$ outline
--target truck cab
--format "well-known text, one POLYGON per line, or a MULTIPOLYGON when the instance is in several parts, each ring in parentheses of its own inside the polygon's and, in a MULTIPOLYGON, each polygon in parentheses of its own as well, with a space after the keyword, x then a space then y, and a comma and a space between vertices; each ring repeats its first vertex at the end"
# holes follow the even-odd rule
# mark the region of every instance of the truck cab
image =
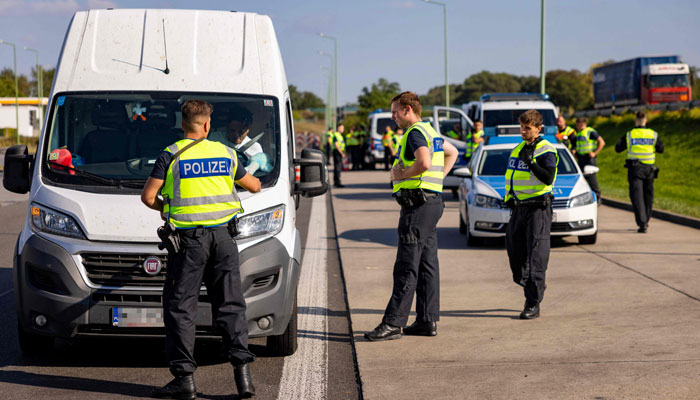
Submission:
MULTIPOLYGON (((25 353, 49 350, 55 338, 128 336, 143 337, 163 335, 162 292, 168 263, 166 250, 160 250, 156 229, 163 224, 159 214, 141 204, 139 195, 161 150, 183 137, 180 108, 187 99, 202 99, 214 105, 209 140, 217 140, 238 150, 239 164, 262 182, 262 191, 255 195, 238 188, 244 212, 237 216, 240 235, 235 238, 240 252, 240 271, 251 337, 265 337, 272 354, 289 355, 296 350, 296 294, 301 258, 300 235, 295 225, 296 197, 322 195, 328 187, 325 159, 317 150, 306 150, 296 160, 291 103, 281 55, 270 17, 249 13, 185 10, 106 10, 79 12, 74 15, 65 38, 36 155, 28 155, 26 145, 12 146, 6 153, 3 184, 10 191, 30 194, 25 224, 16 242, 13 273, 20 346, 25 353), (226 134, 226 126, 232 121, 244 121, 249 128, 248 144, 235 145, 226 134), (300 167, 300 180, 295 179, 295 167, 300 167)), ((198 337, 217 337, 208 295, 203 285, 198 300, 196 331, 198 337)))

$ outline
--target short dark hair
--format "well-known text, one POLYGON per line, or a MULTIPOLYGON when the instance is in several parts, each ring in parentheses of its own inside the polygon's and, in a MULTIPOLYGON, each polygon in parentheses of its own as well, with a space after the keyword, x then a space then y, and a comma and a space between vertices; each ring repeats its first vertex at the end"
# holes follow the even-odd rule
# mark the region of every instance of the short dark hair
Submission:
POLYGON ((483 122, 479 119, 477 119, 473 120, 474 125, 475 124, 477 123, 481 123, 483 122))
POLYGON ((183 127, 185 131, 190 132, 196 131, 198 125, 197 120, 200 117, 209 118, 213 112, 213 108, 211 104, 202 100, 188 100, 181 107, 183 127))
POLYGON ((640 119, 639 120, 643 119, 647 117, 645 112, 643 111, 638 111, 636 114, 636 119, 640 119))
POLYGON ((538 127, 542 126, 543 120, 543 116, 535 109, 526 111, 519 116, 518 120, 520 124, 525 125, 529 125, 538 127))
POLYGON ((422 111, 422 106, 419 97, 414 93, 409 91, 405 91, 392 98, 391 103, 398 103, 401 107, 410 106, 416 115, 420 116, 422 111))
POLYGON ((588 121, 586 117, 578 117, 576 121, 576 123, 587 123, 587 121, 588 121))

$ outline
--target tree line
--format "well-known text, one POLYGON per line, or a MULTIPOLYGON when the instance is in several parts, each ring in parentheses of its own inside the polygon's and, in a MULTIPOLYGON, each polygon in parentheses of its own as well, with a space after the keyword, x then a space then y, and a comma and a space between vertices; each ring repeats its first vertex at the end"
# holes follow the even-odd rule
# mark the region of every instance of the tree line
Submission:
MULTIPOLYGON (((37 69, 33 67, 29 77, 23 74, 18 75, 18 97, 37 97, 37 69)), ((0 71, 0 97, 15 97, 15 76, 12 68, 5 68, 0 71)), ((41 97, 47 97, 50 92, 55 72, 55 67, 47 70, 43 70, 43 77, 42 81, 43 87, 41 97)))

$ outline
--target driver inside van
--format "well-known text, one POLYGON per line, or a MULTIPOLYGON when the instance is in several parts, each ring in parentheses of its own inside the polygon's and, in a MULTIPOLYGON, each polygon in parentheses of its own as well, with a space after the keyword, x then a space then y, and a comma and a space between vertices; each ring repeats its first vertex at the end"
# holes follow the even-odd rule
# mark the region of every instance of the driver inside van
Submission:
POLYGON ((226 145, 242 152, 247 158, 245 165, 246 171, 252 175, 257 171, 269 172, 272 168, 269 162, 269 157, 264 153, 261 144, 253 141, 248 136, 252 119, 251 113, 247 110, 237 106, 228 113, 230 120, 226 126, 226 132, 213 132, 210 136, 212 140, 218 141, 226 145))

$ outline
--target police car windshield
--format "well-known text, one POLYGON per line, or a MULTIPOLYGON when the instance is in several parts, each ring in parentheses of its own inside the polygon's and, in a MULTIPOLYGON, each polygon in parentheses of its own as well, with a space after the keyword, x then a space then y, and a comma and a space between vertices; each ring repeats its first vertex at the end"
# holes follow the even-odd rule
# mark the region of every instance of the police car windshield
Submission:
MULTIPOLYGON (((526 109, 520 109, 518 110, 484 110, 484 127, 493 127, 505 125, 519 125, 518 117, 526 111, 526 109)), ((547 126, 552 126, 556 125, 556 120, 553 109, 539 109, 537 110, 543 117, 543 124, 547 126)))
POLYGON ((45 144, 45 156, 42 164, 45 177, 53 183, 90 187, 93 192, 97 186, 110 186, 134 188, 136 182, 142 185, 150 174, 160 153, 168 146, 184 137, 181 127, 181 104, 190 99, 206 100, 213 105, 213 112, 208 140, 217 141, 239 150, 239 165, 261 180, 263 188, 273 185, 279 175, 280 135, 277 100, 271 97, 257 96, 162 92, 109 92, 68 94, 56 96, 49 114, 49 134, 45 144), (82 171, 105 179, 102 185, 98 179, 90 179, 82 171))
MULTIPOLYGON (((506 171, 509 157, 512 149, 488 149, 482 152, 481 160, 477 175, 486 176, 504 176, 506 171)), ((564 149, 557 149, 559 157, 559 161, 557 175, 574 174, 578 173, 572 158, 570 156, 564 149)))

